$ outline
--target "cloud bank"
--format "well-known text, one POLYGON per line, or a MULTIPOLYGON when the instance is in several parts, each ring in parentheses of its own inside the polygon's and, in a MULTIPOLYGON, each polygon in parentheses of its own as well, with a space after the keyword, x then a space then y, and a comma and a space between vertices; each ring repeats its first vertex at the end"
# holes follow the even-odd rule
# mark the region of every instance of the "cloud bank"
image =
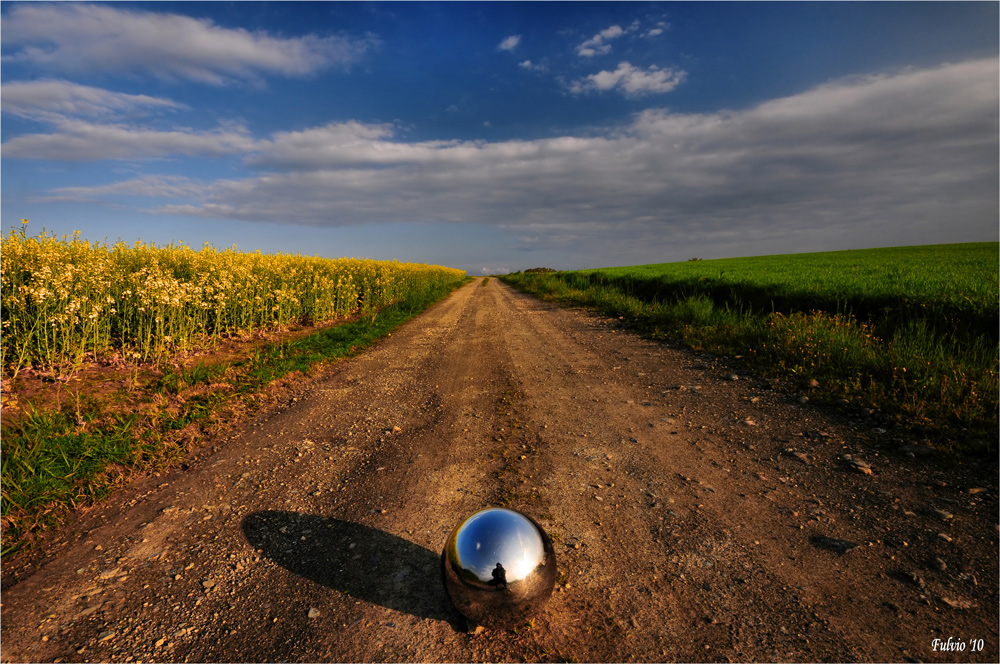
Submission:
MULTIPOLYGON (((652 246, 697 242, 748 250, 754 240, 764 252, 776 238, 809 237, 817 244, 839 233, 871 234, 854 246, 906 243, 907 234, 944 228, 943 242, 971 231, 995 233, 998 210, 998 62, 990 59, 837 81, 745 110, 681 114, 658 108, 637 114, 628 125, 593 135, 493 142, 448 140, 412 142, 399 139, 393 126, 345 122, 253 139, 243 131, 152 133, 110 125, 99 130, 88 124, 65 125, 49 138, 52 155, 68 150, 67 159, 90 148, 98 154, 159 155, 170 153, 238 154, 254 176, 208 182, 139 179, 91 189, 80 187, 51 194, 103 200, 118 195, 148 195, 151 190, 177 193, 171 202, 151 209, 164 213, 321 226, 415 221, 483 224, 518 229, 520 250, 601 242, 627 259, 626 244, 652 246)), ((30 156, 28 146, 45 151, 41 137, 24 136, 4 143, 4 155, 30 156)))
POLYGON ((199 131, 188 128, 157 130, 117 123, 100 123, 71 119, 58 120, 58 133, 19 136, 2 143, 3 158, 21 158, 84 162, 111 159, 145 159, 178 156, 219 156, 245 153, 255 148, 256 142, 245 128, 235 125, 208 131, 199 131))
POLYGON ((26 4, 13 5, 3 17, 2 34, 6 62, 26 62, 48 71, 83 73, 110 73, 143 72, 164 79, 182 79, 217 85, 237 80, 255 80, 260 74, 305 75, 330 67, 346 67, 358 61, 373 44, 372 40, 338 36, 275 37, 266 33, 220 27, 207 20, 172 14, 128 10, 111 6, 70 3, 44 4, 26 4))
POLYGON ((2 143, 2 155, 7 158, 20 158, 62 161, 96 161, 109 159, 152 158, 179 156, 218 156, 248 153, 256 148, 256 142, 245 127, 232 123, 205 132, 188 128, 154 129, 135 123, 135 117, 158 111, 187 109, 186 105, 164 98, 121 93, 59 80, 5 82, 0 89, 0 111, 50 125, 55 129, 52 133, 22 134, 2 143))
POLYGON ((167 99, 148 96, 120 93, 59 80, 40 80, 36 81, 17 81, 3 84, 0 90, 0 109, 5 112, 31 119, 52 120, 66 116, 106 116, 135 111, 146 108, 186 108, 181 104, 167 99))

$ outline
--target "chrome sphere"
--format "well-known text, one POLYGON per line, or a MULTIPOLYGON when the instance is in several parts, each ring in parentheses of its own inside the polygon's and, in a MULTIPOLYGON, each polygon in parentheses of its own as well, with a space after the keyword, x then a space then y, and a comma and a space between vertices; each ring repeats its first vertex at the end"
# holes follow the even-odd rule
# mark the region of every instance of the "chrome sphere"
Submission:
POLYGON ((556 576, 556 563, 554 550, 550 538, 534 520, 516 511, 503 508, 491 508, 476 513, 464 520, 450 535, 442 553, 442 572, 445 589, 457 610, 473 622, 492 627, 513 627, 538 609, 551 596, 556 576))

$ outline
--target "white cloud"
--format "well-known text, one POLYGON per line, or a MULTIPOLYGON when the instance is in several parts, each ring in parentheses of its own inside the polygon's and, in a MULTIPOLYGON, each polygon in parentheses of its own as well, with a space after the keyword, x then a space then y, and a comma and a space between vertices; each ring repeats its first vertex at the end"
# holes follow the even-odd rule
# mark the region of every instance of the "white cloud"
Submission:
POLYGON ((586 40, 577 47, 577 54, 583 57, 592 57, 596 55, 601 55, 609 53, 612 47, 607 42, 623 35, 626 31, 617 25, 613 25, 598 33, 589 39, 586 40))
POLYGON ((672 90, 685 79, 687 73, 682 70, 660 69, 654 65, 644 70, 634 66, 627 62, 621 62, 616 70, 612 71, 603 70, 576 81, 570 87, 571 91, 578 94, 595 91, 599 92, 617 89, 627 96, 634 97, 650 94, 666 93, 672 90))
POLYGON ((547 72, 548 68, 543 65, 534 63, 530 60, 525 60, 520 62, 518 66, 523 69, 530 71, 543 72, 547 72))
POLYGON ((149 158, 176 156, 219 156, 245 153, 254 149, 256 144, 245 128, 236 126, 220 127, 211 131, 198 131, 191 129, 157 130, 120 123, 100 123, 65 118, 57 121, 58 132, 48 134, 27 134, 10 139, 2 144, 2 158, 19 158, 67 161, 94 161, 106 159, 149 158))
POLYGON ((502 40, 498 47, 498 50, 513 51, 517 46, 520 43, 521 37, 520 35, 513 35, 509 36, 502 40))
POLYGON ((81 202, 99 200, 107 200, 123 196, 157 199, 197 198, 205 195, 209 189, 209 185, 197 182, 183 176, 151 175, 101 186, 79 187, 65 187, 52 190, 45 196, 36 198, 36 200, 43 201, 81 202))
POLYGON ((443 143, 416 144, 391 143, 384 140, 392 136, 391 125, 374 125, 351 121, 343 123, 336 123, 295 132, 279 132, 274 134, 271 139, 260 143, 260 153, 251 158, 251 164, 271 168, 286 168, 307 169, 337 167, 347 167, 357 164, 396 164, 423 158, 443 143))
MULTIPOLYGON (((185 188, 158 212, 320 226, 399 222, 458 222, 515 228, 520 249, 572 251, 574 247, 597 243, 624 262, 667 247, 689 247, 691 255, 715 256, 773 252, 779 242, 800 250, 828 248, 837 237, 848 246, 873 246, 920 241, 963 241, 996 231, 998 211, 998 61, 990 59, 838 81, 745 110, 681 114, 658 108, 638 114, 630 125, 597 135, 502 141, 402 141, 390 126, 350 122, 273 135, 269 140, 253 142, 247 136, 232 136, 229 146, 255 150, 246 165, 258 169, 258 176, 205 183, 133 181, 126 190, 165 192, 172 185, 185 188)), ((62 195, 87 196, 85 187, 62 195)), ((188 137, 211 143, 212 135, 188 137)))
POLYGON ((106 116, 135 111, 142 108, 186 108, 181 104, 167 99, 148 96, 119 93, 60 80, 11 81, 0 86, 0 104, 3 112, 34 119, 53 120, 67 115, 106 116))
POLYGON ((174 156, 204 156, 243 155, 255 149, 256 142, 244 126, 234 123, 224 123, 212 130, 197 130, 185 127, 156 129, 136 124, 134 120, 150 111, 186 109, 185 105, 164 98, 120 93, 59 80, 5 82, 0 89, 0 103, 4 112, 35 120, 52 126, 49 133, 21 134, 4 142, 0 148, 4 157, 66 161, 95 161, 107 159, 142 158, 158 158, 174 156))
POLYGON ((309 35, 292 38, 273 37, 266 33, 220 27, 210 21, 172 14, 137 11, 104 5, 60 3, 56 4, 15 4, 7 11, 0 25, 5 48, 13 50, 3 61, 24 61, 49 70, 65 72, 144 72, 166 79, 185 79, 220 85, 235 79, 255 79, 261 74, 304 75, 332 66, 347 66, 357 61, 373 44, 372 40, 347 37, 309 35))
POLYGON ((664 21, 658 21, 656 27, 650 29, 641 35, 645 38, 653 38, 663 34, 666 30, 670 28, 670 24, 664 21))

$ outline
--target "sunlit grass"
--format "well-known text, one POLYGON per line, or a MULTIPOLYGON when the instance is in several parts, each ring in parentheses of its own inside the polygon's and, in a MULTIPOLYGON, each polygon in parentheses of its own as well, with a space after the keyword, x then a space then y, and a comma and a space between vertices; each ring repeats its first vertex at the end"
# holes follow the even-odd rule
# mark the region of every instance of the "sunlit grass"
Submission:
POLYGON ((515 273, 504 280, 527 291, 552 299, 589 306, 656 337, 681 341, 694 348, 740 357, 766 375, 788 379, 811 378, 820 381, 822 395, 876 408, 923 429, 950 430, 958 448, 972 434, 996 439, 998 398, 998 244, 982 243, 704 261, 556 273, 515 273))

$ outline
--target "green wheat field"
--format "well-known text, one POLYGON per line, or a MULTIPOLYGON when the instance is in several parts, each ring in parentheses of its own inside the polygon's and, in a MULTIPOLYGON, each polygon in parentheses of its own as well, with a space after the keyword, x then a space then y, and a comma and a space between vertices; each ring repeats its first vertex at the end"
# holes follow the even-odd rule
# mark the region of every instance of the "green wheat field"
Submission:
POLYGON ((561 272, 527 271, 505 276, 507 283, 545 298, 594 308, 656 338, 678 341, 697 349, 736 357, 775 380, 817 380, 820 394, 828 400, 879 409, 916 431, 937 438, 942 446, 960 452, 970 440, 985 436, 996 449, 998 398, 998 270, 1000 250, 998 243, 967 243, 711 260, 561 272))

